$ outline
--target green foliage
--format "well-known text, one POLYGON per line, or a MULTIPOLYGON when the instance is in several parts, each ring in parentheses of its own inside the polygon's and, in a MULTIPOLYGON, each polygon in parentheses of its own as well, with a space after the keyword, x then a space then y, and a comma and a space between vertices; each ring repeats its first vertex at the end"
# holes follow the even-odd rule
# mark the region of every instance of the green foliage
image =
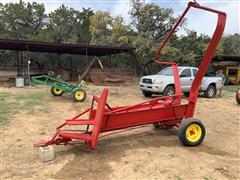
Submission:
POLYGON ((63 5, 57 9, 49 14, 49 22, 47 30, 48 31, 50 35, 50 40, 51 38, 54 42, 61 43, 59 42, 77 43, 75 42, 82 43, 89 43, 90 41, 90 33, 89 29, 90 23, 90 18, 93 14, 93 11, 90 9, 85 9, 84 8, 82 12, 76 10, 72 8, 69 9, 69 8, 63 5))
POLYGON ((124 22, 123 18, 120 16, 115 17, 117 18, 113 18, 112 25, 112 33, 110 39, 111 44, 121 46, 129 46, 130 44, 130 40, 131 30, 129 25, 125 25, 124 22))
POLYGON ((70 9, 62 5, 57 9, 49 14, 49 23, 48 28, 50 35, 51 39, 53 39, 53 41, 58 43, 65 42, 69 39, 71 38, 73 29, 74 29, 73 19, 74 13, 74 11, 71 7, 70 9))
POLYGON ((45 13, 45 9, 43 4, 39 4, 35 2, 31 3, 25 3, 21 1, 18 3, 10 3, 3 5, 0 6, 0 20, 1 24, 0 28, 1 36, 7 38, 12 37, 10 38, 27 39, 32 39, 38 35, 44 27, 47 16, 45 13))
POLYGON ((138 34, 142 35, 141 36, 149 38, 156 41, 162 40, 163 38, 168 32, 177 19, 173 17, 173 10, 171 9, 164 9, 159 7, 159 6, 152 3, 146 3, 145 5, 144 1, 138 0, 132 0, 132 8, 130 12, 133 21, 132 22, 133 25, 136 29, 138 34))
POLYGON ((111 36, 112 24, 113 19, 110 14, 109 12, 97 11, 90 19, 90 25, 91 39, 91 43, 98 44, 107 44, 109 41, 109 37, 111 36))
POLYGON ((233 34, 235 35, 226 36, 226 37, 223 42, 223 47, 224 51, 223 49, 224 54, 240 54, 240 34, 233 34))
POLYGON ((182 36, 173 42, 172 43, 173 46, 181 50, 184 54, 189 54, 187 53, 193 52, 195 54, 199 55, 203 55, 204 52, 206 48, 206 46, 210 39, 208 36, 203 35, 197 36, 197 33, 194 31, 189 31, 187 36, 182 36))
POLYGON ((76 15, 76 18, 74 19, 75 23, 74 21, 75 26, 74 33, 77 39, 76 40, 77 43, 90 43, 91 39, 90 24, 90 17, 94 15, 93 10, 92 11, 89 7, 88 9, 83 8, 82 11, 83 12, 75 11, 76 15))

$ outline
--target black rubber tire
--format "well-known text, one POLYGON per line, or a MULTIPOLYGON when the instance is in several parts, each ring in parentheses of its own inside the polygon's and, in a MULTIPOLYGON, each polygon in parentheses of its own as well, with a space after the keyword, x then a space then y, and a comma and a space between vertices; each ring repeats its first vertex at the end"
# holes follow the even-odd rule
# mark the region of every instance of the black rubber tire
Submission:
POLYGON ((175 88, 174 87, 170 85, 171 86, 167 86, 164 90, 163 95, 166 96, 170 96, 175 94, 175 88), (169 95, 170 92, 174 92, 170 94, 169 95))
POLYGON ((76 102, 83 102, 86 98, 86 92, 82 89, 78 89, 78 88, 74 90, 72 94, 73 101, 76 102), (78 92, 82 92, 83 94, 83 98, 79 99, 75 96, 78 96, 76 95, 78 92))
POLYGON ((207 89, 206 90, 205 92, 204 90, 204 96, 208 98, 212 98, 215 97, 215 96, 217 92, 217 90, 215 86, 213 85, 209 85, 207 89), (215 92, 212 94, 210 94, 211 89, 212 90, 215 92))
POLYGON ((151 97, 152 95, 152 93, 147 91, 142 91, 143 95, 146 97, 151 97))
POLYGON ((62 93, 57 94, 54 92, 54 88, 55 89, 59 90, 57 88, 53 87, 51 87, 51 94, 54 96, 62 96, 64 93, 64 91, 60 92, 62 93))
POLYGON ((191 147, 200 145, 204 139, 206 132, 205 128, 203 124, 200 120, 196 119, 186 119, 182 121, 179 128, 179 132, 178 136, 180 141, 183 145, 191 147), (199 125, 202 131, 201 137, 200 137, 198 141, 194 142, 192 142, 187 139, 186 132, 187 128, 192 124, 196 124, 199 125))
POLYGON ((238 93, 240 90, 240 88, 236 93, 236 100, 239 105, 240 103, 240 95, 239 97, 238 93))

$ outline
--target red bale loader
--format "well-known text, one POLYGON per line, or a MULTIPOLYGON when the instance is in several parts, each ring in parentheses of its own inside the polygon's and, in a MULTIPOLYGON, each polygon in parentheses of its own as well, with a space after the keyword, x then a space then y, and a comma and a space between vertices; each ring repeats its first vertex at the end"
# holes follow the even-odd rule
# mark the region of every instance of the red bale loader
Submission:
POLYGON ((205 136, 205 128, 201 121, 193 118, 195 108, 198 96, 198 93, 202 79, 215 52, 224 30, 226 21, 226 14, 220 11, 204 7, 195 2, 189 2, 187 7, 154 55, 152 60, 157 64, 170 65, 172 66, 175 84, 175 95, 171 96, 158 97, 141 103, 130 106, 112 107, 107 103, 107 99, 109 91, 108 89, 104 89, 100 97, 93 96, 92 104, 90 108, 71 119, 67 120, 57 128, 54 136, 48 141, 41 142, 34 145, 36 147, 52 145, 63 145, 72 144, 80 142, 86 142, 86 150, 90 150, 96 148, 100 133, 112 131, 126 128, 148 124, 152 124, 156 126, 167 127, 172 127, 174 126, 179 127, 179 138, 182 143, 187 146, 196 146, 202 143, 205 136), (192 85, 189 98, 183 97, 180 85, 180 79, 178 71, 178 65, 173 62, 161 62, 156 59, 164 46, 181 22, 188 11, 192 7, 210 12, 218 15, 217 25, 215 31, 206 51, 201 64, 192 85), (72 130, 66 129, 72 126, 76 127, 85 126, 85 130, 72 130), (89 114, 88 119, 80 118, 88 113, 89 114), (97 103, 97 108, 94 110, 94 103, 97 103))

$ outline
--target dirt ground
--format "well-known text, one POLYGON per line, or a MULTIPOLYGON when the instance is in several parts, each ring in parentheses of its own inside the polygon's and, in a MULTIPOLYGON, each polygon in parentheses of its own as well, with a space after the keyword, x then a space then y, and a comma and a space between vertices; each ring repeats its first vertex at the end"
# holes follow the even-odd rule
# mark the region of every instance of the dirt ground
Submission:
MULTIPOLYGON (((222 98, 207 99, 200 97, 198 101, 195 113, 195 117, 202 120, 206 128, 206 136, 202 145, 192 148, 182 146, 178 139, 178 129, 175 128, 167 130, 154 130, 152 125, 111 135, 101 139, 96 149, 89 153, 81 151, 81 145, 69 146, 54 146, 55 152, 55 160, 47 163, 42 163, 38 156, 37 149, 32 145, 40 140, 46 140, 52 136, 56 127, 66 119, 71 117, 90 106, 92 95, 100 95, 103 86, 96 86, 89 84, 87 88, 88 97, 84 103, 73 103, 70 97, 66 95, 62 97, 54 97, 47 93, 43 95, 39 105, 19 110, 14 111, 6 124, 1 126, 1 179, 102 179, 176 179, 180 180, 187 179, 240 179, 239 143, 240 141, 240 106, 236 104, 233 92, 225 92, 222 98), (44 107, 44 110, 37 110, 44 107)), ((146 100, 138 89, 136 85, 131 86, 110 86, 110 95, 108 102, 112 105, 123 105, 136 103, 146 100)), ((36 87, 14 88, 0 88, 2 93, 9 93, 14 96, 32 93, 43 93, 48 91, 48 87, 44 86, 38 86, 36 87)))

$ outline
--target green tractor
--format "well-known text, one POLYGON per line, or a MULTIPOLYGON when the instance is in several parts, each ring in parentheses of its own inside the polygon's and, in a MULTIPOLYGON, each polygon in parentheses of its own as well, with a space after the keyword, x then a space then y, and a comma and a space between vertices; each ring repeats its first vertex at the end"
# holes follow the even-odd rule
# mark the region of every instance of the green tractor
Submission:
POLYGON ((78 84, 72 84, 65 81, 60 77, 62 76, 56 76, 52 71, 47 74, 49 75, 44 75, 31 77, 31 80, 33 84, 45 84, 51 87, 51 89, 50 91, 53 96, 61 96, 64 94, 71 94, 72 98, 74 102, 83 102, 86 98, 86 93, 84 89, 82 88, 85 86, 85 82, 83 81, 81 81, 81 83, 77 85, 78 84))

